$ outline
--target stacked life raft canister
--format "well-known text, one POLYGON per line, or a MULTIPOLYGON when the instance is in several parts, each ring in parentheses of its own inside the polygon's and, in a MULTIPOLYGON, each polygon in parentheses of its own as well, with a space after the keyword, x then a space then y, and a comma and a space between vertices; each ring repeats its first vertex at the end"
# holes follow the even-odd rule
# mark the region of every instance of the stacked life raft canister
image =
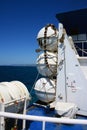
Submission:
POLYGON ((22 82, 18 81, 12 81, 10 82, 1 82, 0 85, 0 104, 4 104, 5 108, 6 113, 7 112, 11 112, 18 113, 19 111, 23 111, 24 107, 24 103, 26 99, 26 106, 27 106, 29 105, 30 95, 26 87, 22 82))
POLYGON ((57 66, 57 53, 58 37, 58 31, 53 24, 48 24, 48 25, 42 28, 39 32, 37 36, 37 39, 41 52, 37 59, 36 63, 38 72, 44 77, 42 78, 41 78, 36 82, 35 87, 34 89, 37 96, 40 101, 48 103, 54 100, 55 98, 55 90, 56 82, 57 66))

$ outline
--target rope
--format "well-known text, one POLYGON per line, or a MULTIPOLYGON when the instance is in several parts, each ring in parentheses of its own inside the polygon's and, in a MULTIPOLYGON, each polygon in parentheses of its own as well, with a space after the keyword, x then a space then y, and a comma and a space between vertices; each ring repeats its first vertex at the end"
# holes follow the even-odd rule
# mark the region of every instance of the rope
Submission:
POLYGON ((39 72, 38 71, 36 78, 32 87, 30 91, 30 95, 31 94, 35 86, 35 84, 39 76, 39 72))
MULTIPOLYGON (((47 47, 46 49, 47 45, 46 46, 47 33, 48 27, 51 27, 54 31, 55 36, 56 34, 56 29, 54 25, 53 24, 49 24, 45 27, 44 36, 44 56, 45 58, 44 59, 46 64, 46 68, 47 66, 52 73, 53 73, 53 70, 51 69, 49 63, 48 65, 47 52, 47 47)), ((50 36, 49 37, 49 38, 53 36, 52 35, 50 36)))

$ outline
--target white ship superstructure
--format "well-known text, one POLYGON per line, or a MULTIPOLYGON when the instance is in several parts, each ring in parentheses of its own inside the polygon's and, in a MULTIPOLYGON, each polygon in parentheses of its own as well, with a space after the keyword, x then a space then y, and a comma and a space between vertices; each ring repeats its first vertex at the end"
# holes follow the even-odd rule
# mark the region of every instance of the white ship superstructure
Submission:
MULTIPOLYGON (((76 19, 81 19, 81 21, 83 21, 82 18, 83 18, 86 17, 82 15, 83 13, 84 15, 84 9, 82 12, 78 11, 74 13, 72 12, 57 15, 57 19, 58 17, 60 19, 58 20, 64 24, 59 23, 58 28, 57 30, 54 25, 50 24, 43 28, 41 30, 38 34, 38 39, 40 47, 40 48, 43 52, 44 57, 38 60, 39 68, 37 64, 37 67, 38 69, 41 74, 47 78, 51 79, 51 80, 55 81, 55 87, 53 86, 55 89, 55 97, 53 100, 49 100, 47 99, 48 97, 48 91, 45 86, 46 84, 45 82, 41 83, 44 85, 42 85, 44 89, 43 94, 41 94, 43 89, 40 88, 36 94, 39 98, 39 100, 46 102, 54 102, 50 104, 50 107, 54 107, 55 111, 61 116, 69 116, 71 117, 75 115, 76 114, 87 115, 87 103, 83 101, 85 101, 87 93, 87 56, 87 35, 85 31, 86 30, 82 28, 81 23, 81 22, 77 26, 78 20, 76 19), (48 57, 48 52, 51 52, 57 56, 56 59, 55 65, 54 66, 54 62, 52 66, 52 61, 48 63, 49 59, 55 61, 52 57, 48 57), (71 30, 72 31, 68 30, 68 33, 70 33, 70 37, 67 33, 67 28, 69 25, 71 30), (54 50, 53 45, 54 47, 56 42, 56 46, 58 48, 54 50), (77 20, 76 22, 74 21, 73 23, 72 19, 74 19, 77 20), (78 17, 79 18, 75 19, 75 18, 77 14, 78 17), (39 61, 43 59, 44 63, 39 61), (72 16, 72 18, 68 18, 70 17, 71 14, 72 16), (68 25, 70 21, 71 23, 72 24, 68 25), (55 67, 57 68, 50 68, 52 67, 56 66, 55 67), (47 96, 46 98, 42 99, 45 96, 47 96), (57 71, 54 73, 55 69, 57 71), (81 15, 82 16, 79 16, 80 14, 81 12, 81 15), (69 115, 70 113, 71 115, 71 116, 69 115), (49 48, 48 46, 49 44, 49 48)), ((87 29, 86 23, 87 19, 84 23, 87 29)), ((37 91, 37 87, 35 85, 35 91, 37 91)))

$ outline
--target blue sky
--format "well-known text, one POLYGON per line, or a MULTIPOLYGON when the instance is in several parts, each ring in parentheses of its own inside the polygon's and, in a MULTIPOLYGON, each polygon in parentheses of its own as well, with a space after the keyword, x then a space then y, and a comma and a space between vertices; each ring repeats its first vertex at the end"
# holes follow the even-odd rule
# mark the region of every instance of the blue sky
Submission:
POLYGON ((57 28, 58 24, 57 20, 55 16, 57 13, 69 11, 77 9, 86 8, 87 8, 87 0, 0 0, 0 65, 19 64, 34 64, 36 61, 37 55, 35 51, 38 47, 37 41, 36 39, 38 31, 44 26, 49 23, 51 23, 55 25, 57 28))

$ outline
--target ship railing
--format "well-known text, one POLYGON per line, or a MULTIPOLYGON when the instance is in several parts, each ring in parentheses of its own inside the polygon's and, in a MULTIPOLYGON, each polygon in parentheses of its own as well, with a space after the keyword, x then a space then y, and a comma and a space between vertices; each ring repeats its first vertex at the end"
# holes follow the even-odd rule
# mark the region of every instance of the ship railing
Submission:
MULTIPOLYGON (((23 101, 24 102, 23 115, 27 114, 26 113, 26 104, 27 100, 25 96, 23 97, 18 99, 14 99, 10 101, 3 103, 5 102, 1 103, 0 104, 0 112, 3 113, 7 113, 8 116, 9 112, 5 112, 5 108, 10 105, 15 104, 16 104, 17 106, 18 102, 23 101)), ((2 117, 0 114, 0 130, 5 130, 5 119, 4 121, 5 117, 9 117, 4 115, 2 117)), ((23 130, 25 130, 25 124, 26 120, 23 120, 23 130)), ((18 119, 17 117, 16 119, 18 119)), ((10 112, 10 114, 11 114, 11 113, 10 112)), ((13 114, 14 114, 14 113, 13 112, 13 114)), ((11 119, 11 116, 10 117, 11 119)), ((15 117, 14 118, 15 120, 15 117)))
POLYGON ((4 103, 5 107, 8 105, 12 104, 16 103, 15 104, 21 101, 27 100, 26 99, 26 97, 21 97, 23 98, 14 99, 10 101, 4 103))
MULTIPOLYGON (((5 112, 0 111, 0 125, 3 125, 1 121, 1 118, 6 118, 4 117, 17 119, 26 120, 24 121, 29 120, 30 122, 30 120, 34 121, 38 121, 42 122, 42 130, 46 130, 45 129, 46 122, 57 123, 72 124, 80 124, 87 125, 87 120, 81 119, 72 119, 66 118, 68 119, 64 118, 50 117, 36 116, 31 115, 17 114, 13 113, 5 112)), ((24 130, 25 130, 25 128, 21 129, 24 130)))

